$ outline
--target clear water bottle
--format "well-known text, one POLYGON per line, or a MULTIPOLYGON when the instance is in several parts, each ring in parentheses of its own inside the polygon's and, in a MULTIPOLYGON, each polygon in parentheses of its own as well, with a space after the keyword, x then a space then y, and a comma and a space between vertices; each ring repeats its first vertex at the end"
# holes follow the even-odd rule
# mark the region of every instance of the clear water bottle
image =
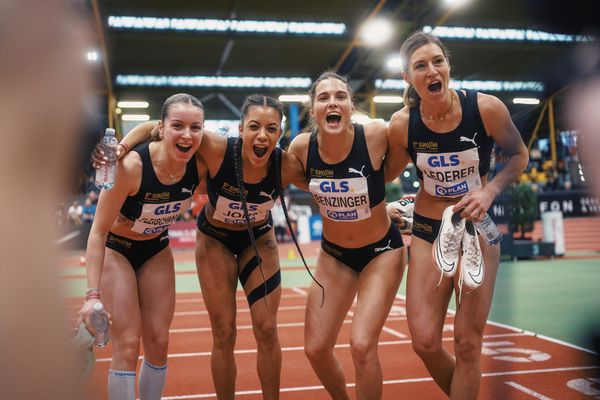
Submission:
POLYGON ((109 159, 96 170, 95 184, 98 189, 110 189, 114 186, 116 170, 117 157, 116 153, 118 142, 115 136, 115 130, 107 127, 102 142, 102 150, 104 151, 104 155, 109 159))
POLYGON ((500 242, 502 238, 502 234, 487 212, 481 222, 474 222, 473 224, 477 230, 490 245, 496 245, 500 242))
POLYGON ((109 328, 110 323, 108 313, 104 309, 103 303, 97 302, 92 307, 93 311, 90 317, 90 320, 95 332, 95 338, 94 342, 96 346, 101 347, 105 347, 108 343, 110 339, 109 328))

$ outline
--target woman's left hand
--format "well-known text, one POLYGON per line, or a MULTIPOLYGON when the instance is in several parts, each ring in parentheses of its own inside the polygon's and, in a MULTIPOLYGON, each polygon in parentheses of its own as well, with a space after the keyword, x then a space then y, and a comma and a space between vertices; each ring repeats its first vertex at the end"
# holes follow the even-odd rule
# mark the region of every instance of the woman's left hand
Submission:
POLYGON ((453 212, 460 212, 460 216, 468 220, 478 222, 482 220, 490 207, 495 197, 494 193, 490 193, 485 187, 481 190, 467 193, 453 208, 453 212))

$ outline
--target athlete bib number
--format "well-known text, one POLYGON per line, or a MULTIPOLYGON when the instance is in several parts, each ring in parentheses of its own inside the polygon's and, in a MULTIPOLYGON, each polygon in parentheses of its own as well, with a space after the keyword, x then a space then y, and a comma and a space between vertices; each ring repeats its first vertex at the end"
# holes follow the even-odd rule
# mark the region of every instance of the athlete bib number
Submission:
POLYGON ((462 196, 468 192, 481 189, 482 185, 479 173, 479 157, 477 147, 464 151, 452 153, 439 153, 435 154, 417 153, 417 165, 423 174, 424 190, 429 194, 433 196, 450 198, 462 196))
MULTIPOLYGON (((246 224, 246 219, 244 215, 244 209, 241 201, 237 201, 231 200, 225 197, 219 196, 217 201, 213 218, 226 223, 235 224, 246 224)), ((250 222, 252 223, 265 220, 268 216, 269 211, 273 208, 274 202, 271 200, 263 203, 253 203, 247 202, 248 211, 250 222)))
POLYGON ((367 179, 363 177, 358 178, 336 179, 311 179, 309 185, 309 189, 319 207, 320 212, 323 217, 334 221, 347 222, 352 222, 365 219, 371 215, 367 179))
POLYGON ((159 204, 143 204, 142 211, 140 217, 136 219, 132 228, 132 231, 143 234, 152 234, 161 233, 177 220, 180 215, 188 209, 191 203, 191 198, 181 201, 176 201, 159 204))

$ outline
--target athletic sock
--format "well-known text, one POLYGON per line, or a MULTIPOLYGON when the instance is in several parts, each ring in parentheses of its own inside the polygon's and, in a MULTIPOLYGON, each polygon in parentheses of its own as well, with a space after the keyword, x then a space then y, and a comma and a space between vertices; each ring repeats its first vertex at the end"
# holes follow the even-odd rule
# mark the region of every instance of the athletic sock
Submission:
POLYGON ((166 379, 167 365, 161 366, 155 366, 149 363, 144 358, 140 371, 140 375, 138 384, 139 388, 140 400, 160 400, 166 379))
POLYGON ((110 369, 108 375, 108 396, 109 400, 136 400, 135 385, 136 371, 127 371, 110 369))

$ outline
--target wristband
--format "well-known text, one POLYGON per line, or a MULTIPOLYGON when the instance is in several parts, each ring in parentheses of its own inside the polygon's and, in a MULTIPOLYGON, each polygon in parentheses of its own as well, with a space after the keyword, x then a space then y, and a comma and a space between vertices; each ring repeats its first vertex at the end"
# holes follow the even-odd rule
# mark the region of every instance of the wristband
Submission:
POLYGON ((122 141, 119 144, 124 148, 125 152, 126 155, 130 150, 130 147, 126 142, 122 141))
POLYGON ((98 293, 90 293, 92 294, 87 294, 85 298, 85 301, 88 301, 92 299, 96 299, 100 300, 100 294, 98 293))

